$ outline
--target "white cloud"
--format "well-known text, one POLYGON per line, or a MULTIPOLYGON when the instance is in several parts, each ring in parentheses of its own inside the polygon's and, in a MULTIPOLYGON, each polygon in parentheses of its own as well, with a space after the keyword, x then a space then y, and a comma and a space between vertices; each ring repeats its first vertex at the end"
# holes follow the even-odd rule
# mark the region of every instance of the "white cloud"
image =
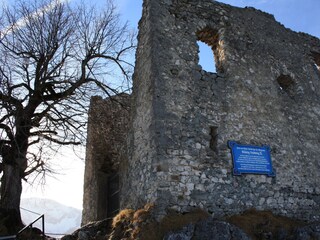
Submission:
MULTIPOLYGON (((20 19, 13 25, 8 26, 1 30, 0 33, 0 37, 4 35, 10 34, 14 29, 16 29, 21 28, 25 26, 28 20, 29 16, 20 19)), ((39 9, 33 13, 32 12, 31 18, 34 18, 42 14, 51 10, 56 6, 65 2, 67 2, 70 0, 53 0, 51 3, 44 7, 39 9)))

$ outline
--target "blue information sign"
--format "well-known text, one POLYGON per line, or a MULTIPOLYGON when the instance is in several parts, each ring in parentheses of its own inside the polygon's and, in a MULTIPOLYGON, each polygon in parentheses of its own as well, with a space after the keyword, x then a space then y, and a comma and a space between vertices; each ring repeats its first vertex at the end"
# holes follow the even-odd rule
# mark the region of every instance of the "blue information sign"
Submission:
POLYGON ((233 164, 234 167, 233 172, 234 175, 241 175, 242 173, 257 174, 265 174, 274 178, 275 174, 273 170, 270 152, 270 146, 264 146, 242 145, 237 143, 233 141, 228 141, 228 145, 232 152, 233 164))

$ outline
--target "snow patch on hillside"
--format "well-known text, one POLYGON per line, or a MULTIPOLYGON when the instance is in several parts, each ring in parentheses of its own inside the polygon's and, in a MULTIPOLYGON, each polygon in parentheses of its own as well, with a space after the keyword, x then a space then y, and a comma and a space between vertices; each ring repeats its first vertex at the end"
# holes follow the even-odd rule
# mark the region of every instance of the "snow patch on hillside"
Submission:
MULTIPOLYGON (((51 233, 56 234, 60 234, 62 235, 71 233, 80 227, 81 221, 81 210, 71 207, 62 204, 55 201, 49 199, 31 198, 26 198, 21 200, 21 211, 22 219, 25 224, 29 224, 36 219, 43 213, 45 217, 45 232, 48 236, 51 233), (28 210, 33 212, 26 211, 28 210)), ((41 229, 41 220, 36 223, 33 226, 41 229)))

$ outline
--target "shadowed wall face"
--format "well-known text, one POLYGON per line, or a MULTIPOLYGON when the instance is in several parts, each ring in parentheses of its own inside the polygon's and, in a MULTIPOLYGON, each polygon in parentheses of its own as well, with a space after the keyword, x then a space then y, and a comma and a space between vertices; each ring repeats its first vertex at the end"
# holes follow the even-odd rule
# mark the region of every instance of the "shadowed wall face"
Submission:
POLYGON ((129 116, 130 108, 130 96, 126 94, 121 94, 104 100, 100 97, 93 97, 91 100, 88 121, 88 128, 86 152, 86 158, 84 182, 83 210, 82 219, 82 225, 87 224, 88 222, 100 220, 114 216, 119 208, 120 201, 119 196, 120 183, 119 178, 119 167, 120 163, 125 164, 127 160, 126 154, 129 116))

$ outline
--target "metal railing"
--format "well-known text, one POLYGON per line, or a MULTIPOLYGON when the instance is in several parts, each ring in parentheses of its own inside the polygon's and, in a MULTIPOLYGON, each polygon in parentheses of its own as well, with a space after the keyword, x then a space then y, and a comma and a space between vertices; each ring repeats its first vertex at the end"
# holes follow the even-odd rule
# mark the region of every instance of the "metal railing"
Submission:
POLYGON ((42 239, 44 240, 45 238, 45 227, 44 214, 43 214, 40 216, 28 225, 26 226, 17 233, 16 237, 20 237, 18 236, 20 235, 24 232, 28 230, 32 230, 33 224, 37 222, 37 221, 41 219, 42 221, 42 239))
POLYGON ((0 240, 15 240, 16 239, 16 235, 12 235, 10 236, 4 236, 0 237, 0 240))

